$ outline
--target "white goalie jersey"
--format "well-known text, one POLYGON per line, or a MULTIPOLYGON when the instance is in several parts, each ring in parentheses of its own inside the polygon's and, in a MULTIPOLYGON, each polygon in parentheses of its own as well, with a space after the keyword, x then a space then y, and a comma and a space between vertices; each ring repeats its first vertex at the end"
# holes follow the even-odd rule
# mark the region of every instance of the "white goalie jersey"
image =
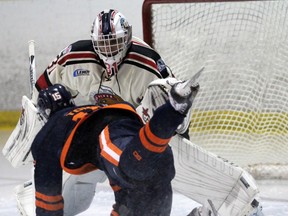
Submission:
MULTIPOLYGON (((150 82, 156 79, 166 78, 169 74, 165 64, 158 53, 152 49, 145 43, 141 40, 137 38, 133 38, 132 44, 127 53, 120 66, 117 74, 111 77, 107 77, 105 70, 105 66, 93 49, 91 40, 78 41, 70 45, 64 49, 39 77, 33 89, 32 102, 28 103, 28 98, 23 99, 22 104, 23 113, 31 117, 31 114, 28 114, 28 109, 24 110, 29 103, 29 109, 36 119, 30 119, 33 125, 44 125, 37 122, 37 111, 33 109, 32 104, 37 104, 38 91, 54 84, 59 83, 65 86, 75 98, 78 94, 82 99, 82 103, 88 104, 89 103, 93 104, 102 98, 107 98, 108 94, 112 101, 120 98, 131 103, 135 106, 138 106, 150 82)), ((26 162, 31 162, 31 156, 27 157, 34 136, 40 129, 27 125, 23 126, 22 119, 18 124, 5 146, 3 150, 4 155, 11 163, 15 167, 26 164, 26 162), (25 136, 25 145, 17 145, 17 137, 25 136), (31 128, 30 132, 22 128, 31 128), (20 146, 22 150, 19 153, 20 146), (28 147, 23 150, 24 146, 28 147), (28 139, 30 143, 27 143, 28 139)))
POLYGON ((140 39, 133 37, 132 43, 125 57, 122 61, 119 67, 119 70, 115 76, 108 77, 106 72, 104 63, 94 51, 91 40, 86 40, 78 41, 65 48, 40 76, 36 83, 36 88, 33 93, 33 102, 35 103, 37 99, 38 91, 53 84, 59 83, 65 86, 71 93, 73 97, 80 96, 87 105, 87 102, 94 103, 94 95, 99 94, 106 93, 120 96, 122 99, 131 103, 135 106, 138 106, 149 83, 156 79, 169 77, 169 74, 165 64, 158 53, 152 49, 140 39))

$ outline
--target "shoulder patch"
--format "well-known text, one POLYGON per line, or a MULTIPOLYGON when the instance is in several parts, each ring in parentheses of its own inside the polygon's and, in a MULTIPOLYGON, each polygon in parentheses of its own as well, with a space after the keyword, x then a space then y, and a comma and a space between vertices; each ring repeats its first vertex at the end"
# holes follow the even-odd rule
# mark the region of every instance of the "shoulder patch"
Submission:
POLYGON ((89 76, 90 72, 89 70, 83 69, 76 69, 73 73, 73 77, 84 76, 89 76))
POLYGON ((68 53, 72 50, 72 45, 70 45, 68 46, 61 51, 61 54, 64 55, 68 53))
POLYGON ((157 60, 157 67, 160 72, 164 71, 165 69, 166 71, 166 66, 163 60, 161 58, 157 60))
POLYGON ((134 43, 133 43, 130 48, 124 60, 124 63, 130 64, 139 67, 148 71, 152 73, 158 77, 159 78, 165 78, 169 76, 165 62, 163 60, 159 54, 154 50, 146 46, 147 47, 134 43))

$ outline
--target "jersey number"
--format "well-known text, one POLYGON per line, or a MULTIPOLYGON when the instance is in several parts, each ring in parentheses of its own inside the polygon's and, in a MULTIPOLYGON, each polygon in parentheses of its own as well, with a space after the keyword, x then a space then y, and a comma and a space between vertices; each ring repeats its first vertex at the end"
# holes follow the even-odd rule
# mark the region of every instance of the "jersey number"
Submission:
POLYGON ((108 76, 109 77, 110 77, 116 74, 118 70, 117 63, 115 62, 112 63, 114 64, 109 64, 105 63, 108 76))
POLYGON ((50 96, 52 96, 54 101, 61 100, 62 98, 59 92, 55 92, 57 93, 54 93, 50 96))

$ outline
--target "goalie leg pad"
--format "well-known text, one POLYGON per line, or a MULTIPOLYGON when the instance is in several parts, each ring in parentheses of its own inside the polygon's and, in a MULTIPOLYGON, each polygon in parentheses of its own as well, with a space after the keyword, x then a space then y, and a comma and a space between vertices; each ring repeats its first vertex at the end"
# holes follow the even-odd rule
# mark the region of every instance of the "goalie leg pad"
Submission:
POLYGON ((62 194, 64 199, 64 216, 72 216, 80 213, 88 209, 93 200, 97 183, 101 183, 105 181, 107 177, 103 171, 98 170, 82 175, 71 175, 67 173, 64 173, 64 179, 63 190, 62 194))
MULTIPOLYGON (((71 175, 63 171, 63 190, 62 194, 64 199, 64 216, 73 216, 78 214, 88 209, 90 205, 93 200, 97 183, 103 183, 107 178, 104 172, 99 170, 94 171, 83 175, 71 175)), ((32 180, 31 180, 15 187, 15 192, 17 204, 17 208, 22 216, 35 216, 35 191, 34 184, 32 180)))
POLYGON ((203 205, 210 199, 220 215, 227 215, 240 216, 249 215, 248 213, 251 209, 251 204, 259 192, 258 188, 252 176, 248 174, 245 170, 213 154, 194 144, 188 140, 177 135, 175 135, 170 141, 174 154, 174 160, 176 172, 176 175, 172 182, 173 189, 203 205))
POLYGON ((218 211, 220 215, 229 215, 250 216, 258 208, 259 204, 259 200, 257 197, 258 188, 253 178, 250 174, 245 171, 243 171, 240 178, 236 183, 235 181, 235 185, 232 190, 227 197, 225 201, 218 211))
POLYGON ((18 209, 20 213, 20 215, 25 216, 35 216, 35 191, 34 186, 32 180, 31 180, 15 187, 14 192, 16 196, 17 206, 18 209))
POLYGON ((22 165, 25 165, 33 161, 32 156, 30 149, 33 141, 35 137, 39 131, 47 121, 42 115, 40 115, 37 109, 32 102, 32 101, 25 96, 22 96, 22 112, 19 120, 15 128, 12 132, 5 145, 2 152, 6 159, 10 162, 13 167, 18 167, 22 165))

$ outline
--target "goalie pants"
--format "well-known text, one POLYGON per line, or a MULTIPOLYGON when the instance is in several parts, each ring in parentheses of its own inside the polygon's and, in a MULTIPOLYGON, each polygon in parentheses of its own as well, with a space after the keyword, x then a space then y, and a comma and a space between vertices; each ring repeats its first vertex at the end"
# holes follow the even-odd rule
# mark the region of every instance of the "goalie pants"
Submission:
POLYGON ((53 115, 37 135, 32 145, 32 152, 35 162, 34 180, 35 184, 36 212, 37 216, 57 216, 63 215, 64 202, 61 194, 62 186, 62 169, 73 174, 83 174, 98 168, 104 171, 107 175, 115 195, 115 202, 111 215, 125 215, 129 216, 140 215, 145 216, 170 215, 172 200, 172 193, 171 182, 175 175, 175 170, 172 152, 168 143, 178 126, 183 121, 184 116, 175 111, 169 102, 156 110, 154 116, 145 126, 136 118, 136 114, 129 110, 104 108, 91 110, 91 106, 86 109, 68 108, 53 115), (91 117, 75 121, 75 116, 82 117, 84 112, 91 117))

